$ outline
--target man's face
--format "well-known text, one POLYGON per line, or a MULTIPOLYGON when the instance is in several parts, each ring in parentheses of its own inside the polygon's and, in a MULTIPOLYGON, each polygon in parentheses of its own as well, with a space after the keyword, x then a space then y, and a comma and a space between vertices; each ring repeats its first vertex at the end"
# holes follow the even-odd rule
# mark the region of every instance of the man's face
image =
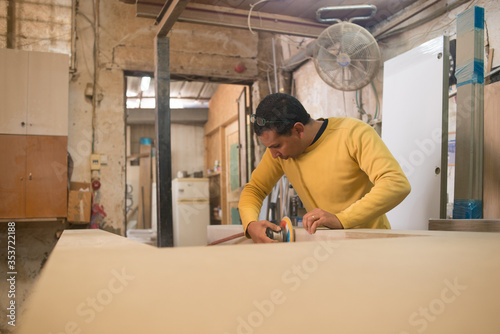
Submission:
POLYGON ((261 143, 269 149, 274 159, 279 157, 283 159, 294 158, 298 156, 303 153, 301 142, 301 135, 294 129, 292 129, 292 133, 290 136, 284 135, 278 135, 275 130, 268 130, 263 132, 261 136, 259 136, 261 143))

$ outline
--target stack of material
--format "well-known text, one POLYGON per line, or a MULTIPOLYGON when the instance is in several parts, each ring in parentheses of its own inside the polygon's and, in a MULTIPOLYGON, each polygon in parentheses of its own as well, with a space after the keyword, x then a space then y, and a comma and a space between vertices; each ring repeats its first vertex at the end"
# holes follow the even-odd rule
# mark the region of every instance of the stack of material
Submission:
POLYGON ((483 192, 483 160, 484 126, 484 8, 475 6, 458 15, 457 20, 457 65, 456 69, 457 87, 457 108, 455 174, 454 202, 453 219, 475 219, 482 218, 483 192))
POLYGON ((127 230, 127 238, 136 241, 154 246, 158 245, 157 244, 157 234, 155 230, 149 229, 129 229, 131 230, 127 230))

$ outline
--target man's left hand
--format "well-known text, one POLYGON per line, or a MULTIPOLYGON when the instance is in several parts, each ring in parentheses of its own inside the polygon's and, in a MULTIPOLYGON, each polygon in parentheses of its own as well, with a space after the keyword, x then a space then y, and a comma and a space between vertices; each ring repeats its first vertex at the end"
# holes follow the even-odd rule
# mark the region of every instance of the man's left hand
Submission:
POLYGON ((334 229, 342 229, 344 228, 339 219, 335 215, 318 208, 315 208, 303 216, 303 225, 305 230, 310 234, 314 234, 318 226, 323 226, 334 229))

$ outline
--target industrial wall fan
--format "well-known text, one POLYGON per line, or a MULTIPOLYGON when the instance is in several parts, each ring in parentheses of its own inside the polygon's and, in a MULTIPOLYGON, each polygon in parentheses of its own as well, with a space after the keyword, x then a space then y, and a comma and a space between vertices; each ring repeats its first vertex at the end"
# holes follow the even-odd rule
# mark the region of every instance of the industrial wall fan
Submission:
POLYGON ((354 5, 352 6, 324 7, 317 10, 317 20, 323 23, 332 22, 337 22, 326 29, 321 33, 316 41, 313 54, 314 63, 318 74, 326 83, 335 88, 344 91, 352 91, 357 90, 367 85, 371 81, 378 71, 381 59, 380 51, 377 43, 374 37, 364 28, 351 22, 355 20, 363 20, 373 18, 377 9, 375 5, 354 5), (361 17, 353 17, 347 22, 334 18, 322 18, 323 13, 338 10, 354 10, 357 9, 372 9, 371 16, 361 17))

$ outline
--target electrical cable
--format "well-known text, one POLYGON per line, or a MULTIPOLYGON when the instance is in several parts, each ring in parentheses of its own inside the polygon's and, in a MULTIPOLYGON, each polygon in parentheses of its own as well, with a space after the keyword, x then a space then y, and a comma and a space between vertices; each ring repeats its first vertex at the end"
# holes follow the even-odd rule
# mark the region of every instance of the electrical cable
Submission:
POLYGON ((251 15, 254 7, 259 4, 265 2, 269 0, 261 0, 254 4, 250 4, 250 9, 248 15, 247 21, 248 27, 250 32, 255 35, 255 33, 251 28, 251 15))
POLYGON ((375 97, 376 101, 376 104, 374 118, 372 119, 376 120, 377 118, 380 106, 380 104, 378 94, 376 90, 375 86, 372 79, 371 84, 375 97))
POLYGON ((242 237, 244 236, 244 232, 243 232, 236 234, 220 239, 213 242, 207 245, 207 246, 211 246, 215 245, 231 240, 242 237))
POLYGON ((358 96, 358 92, 361 90, 357 89, 359 90, 356 90, 355 97, 356 106, 358 110, 362 115, 366 115, 367 114, 365 110, 359 105, 358 96))
MULTIPOLYGON (((373 118, 375 120, 376 120, 378 115, 379 109, 379 101, 378 94, 374 85, 373 80, 370 83, 375 96, 376 105, 375 106, 375 112, 373 118)), ((355 99, 356 103, 356 107, 361 114, 364 115, 370 115, 360 106, 360 102, 358 96, 358 92, 361 90, 356 90, 355 99)))

